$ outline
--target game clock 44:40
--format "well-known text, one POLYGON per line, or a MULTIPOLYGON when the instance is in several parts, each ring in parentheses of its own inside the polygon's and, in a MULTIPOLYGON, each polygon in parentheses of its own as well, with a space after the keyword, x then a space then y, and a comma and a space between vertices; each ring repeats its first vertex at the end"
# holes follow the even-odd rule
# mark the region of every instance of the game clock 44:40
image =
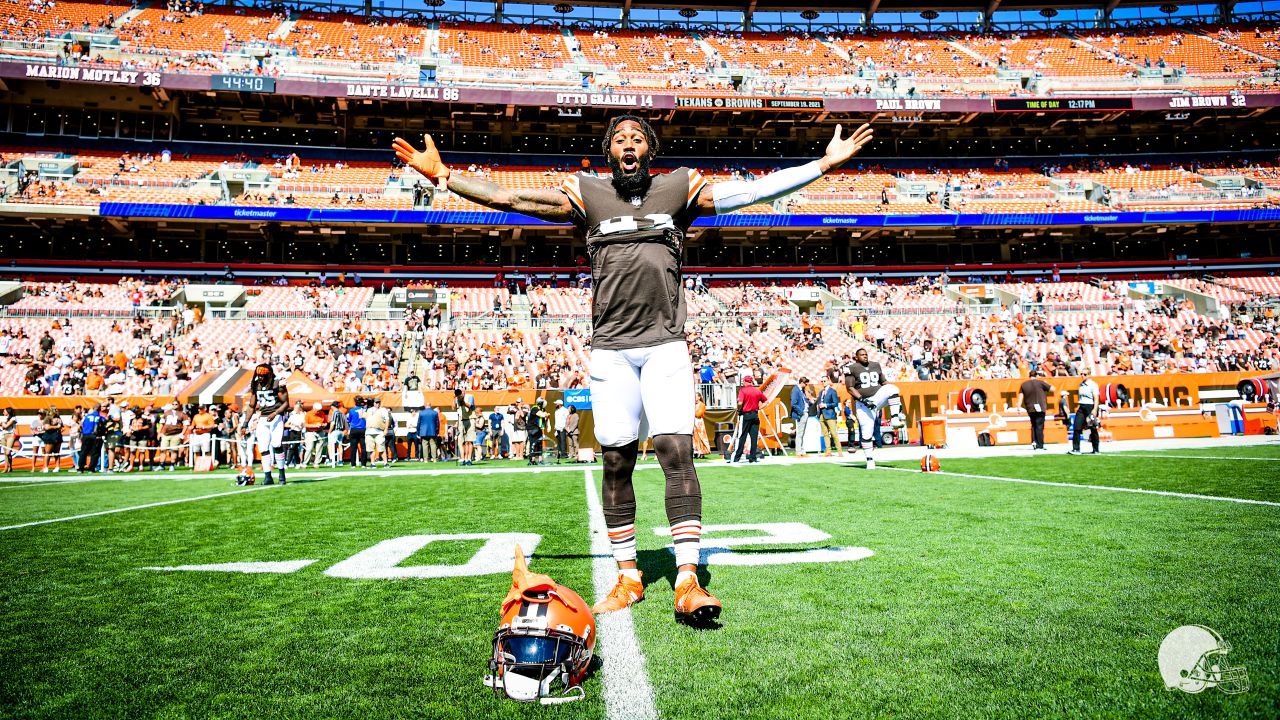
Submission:
POLYGON ((211 76, 211 89, 215 91, 230 91, 264 93, 274 93, 276 88, 276 78, 248 75, 219 75, 211 76))

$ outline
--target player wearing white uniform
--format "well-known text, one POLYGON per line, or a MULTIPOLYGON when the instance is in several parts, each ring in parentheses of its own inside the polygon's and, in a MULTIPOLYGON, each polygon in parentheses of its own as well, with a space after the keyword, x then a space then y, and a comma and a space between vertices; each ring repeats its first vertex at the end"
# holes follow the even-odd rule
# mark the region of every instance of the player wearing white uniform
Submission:
POLYGON ((582 173, 570 175, 558 189, 511 189, 474 177, 452 176, 429 135, 423 152, 399 137, 393 143, 398 159, 469 200, 501 211, 522 213, 553 222, 572 222, 583 236, 591 259, 593 284, 591 373, 595 432, 603 450, 602 502, 607 529, 620 573, 615 589, 593 609, 596 613, 620 610, 644 598, 644 584, 636 562, 635 535, 636 503, 632 480, 641 435, 647 432, 666 478, 666 506, 677 566, 675 600, 677 620, 705 623, 719 617, 722 604, 698 585, 696 571, 700 558, 702 496, 691 453, 694 409, 692 369, 685 335, 686 303, 681 279, 684 242, 688 228, 697 217, 729 212, 792 194, 845 162, 872 139, 869 124, 845 139, 838 125, 822 159, 750 180, 709 184, 697 170, 682 168, 666 174, 652 174, 650 164, 660 149, 657 134, 644 118, 627 114, 612 119, 601 144, 613 177, 582 173))
POLYGON ((257 366, 250 383, 248 404, 252 407, 256 417, 254 431, 265 479, 264 485, 274 484, 272 473, 273 467, 278 467, 281 485, 286 483, 283 440, 284 426, 284 417, 289 408, 288 389, 277 381, 271 365, 263 363, 257 366))
POLYGON ((894 384, 885 384, 883 371, 879 363, 869 361, 867 349, 861 348, 856 351, 853 362, 845 366, 845 384, 854 402, 858 426, 858 434, 866 459, 866 468, 870 470, 875 468, 873 456, 875 433, 878 429, 883 407, 888 406, 895 427, 902 422, 900 392, 894 384))

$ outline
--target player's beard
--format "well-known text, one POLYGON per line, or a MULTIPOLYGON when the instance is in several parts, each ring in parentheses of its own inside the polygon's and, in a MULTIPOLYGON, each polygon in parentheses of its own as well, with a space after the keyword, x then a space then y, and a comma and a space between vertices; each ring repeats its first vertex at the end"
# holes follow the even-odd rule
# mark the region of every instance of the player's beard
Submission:
POLYGON ((635 172, 630 175, 625 175, 622 168, 621 159, 610 154, 608 158, 608 163, 612 173, 612 183, 619 196, 628 200, 634 196, 642 197, 647 193, 652 181, 650 161, 648 153, 637 157, 638 166, 635 172))

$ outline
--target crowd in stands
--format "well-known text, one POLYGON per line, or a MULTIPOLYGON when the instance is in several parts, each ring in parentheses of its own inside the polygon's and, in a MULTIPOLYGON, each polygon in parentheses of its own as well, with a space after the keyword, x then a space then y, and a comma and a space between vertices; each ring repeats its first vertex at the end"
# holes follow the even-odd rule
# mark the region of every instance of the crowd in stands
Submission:
MULTIPOLYGON (((368 321, 359 317, 372 298, 372 288, 320 284, 264 286, 256 298, 319 308, 353 307, 350 317, 332 320, 253 316, 243 320, 207 319, 194 306, 153 317, 148 311, 170 304, 181 283, 124 279, 118 283, 34 282, 0 317, 0 395, 84 395, 89 404, 66 413, 49 406, 30 422, 39 440, 26 451, 34 467, 57 473, 59 453, 71 455, 75 466, 116 470, 173 469, 195 455, 212 453, 225 465, 251 461, 251 423, 244 408, 231 403, 182 407, 169 400, 202 373, 271 363, 283 379, 299 371, 329 392, 376 394, 384 391, 566 389, 589 387, 590 333, 571 315, 495 328, 485 321, 507 316, 513 297, 509 288, 526 291, 532 307, 589 307, 590 286, 581 273, 548 282, 514 284, 496 276, 493 288, 452 288, 417 282, 415 287, 447 290, 451 306, 493 309, 451 318, 436 305, 414 308, 400 321, 368 321), (53 318, 24 311, 61 309, 53 318), (75 312, 93 306, 88 318, 75 312)), ((1162 279, 1169 292, 1142 296, 1121 280, 1065 280, 1057 266, 1041 277, 953 278, 946 273, 896 285, 850 274, 835 282, 709 284, 703 275, 687 277, 690 316, 687 333, 697 381, 732 386, 788 369, 796 377, 834 377, 858 348, 867 348, 891 381, 1018 378, 1035 371, 1046 376, 1109 375, 1280 370, 1280 280, 1276 276, 1162 279), (979 283, 985 293, 969 294, 958 289, 966 282, 979 283)), ((290 467, 344 462, 351 437, 334 430, 333 414, 346 408, 297 403, 285 421, 290 467)), ((437 420, 429 454, 410 419, 409 457, 442 459, 458 452, 451 427, 437 420)), ((490 456, 523 455, 514 438, 531 410, 517 404, 494 413, 514 446, 485 446, 490 456)), ((0 442, 12 442, 13 412, 0 413, 0 442)), ((0 464, 11 471, 10 447, 2 447, 0 464)), ((394 422, 386 442, 389 453, 397 448, 394 422)), ((397 456, 374 451, 373 462, 397 456)), ((353 466, 370 460, 353 452, 353 466)))
MULTIPOLYGON (((445 82, 511 82, 517 71, 530 83, 557 82, 571 87, 577 76, 554 79, 553 72, 580 58, 610 70, 593 89, 621 87, 676 88, 697 91, 797 92, 842 95, 937 93, 1014 95, 1024 92, 1016 83, 998 78, 1000 68, 1029 69, 1046 76, 1123 78, 1151 68, 1168 68, 1210 80, 1250 81, 1276 71, 1279 41, 1272 25, 1121 28, 1104 32, 1072 30, 983 34, 950 31, 906 33, 868 29, 836 33, 797 31, 761 32, 600 29, 543 24, 440 23, 436 30, 424 19, 401 21, 313 11, 287 14, 278 8, 217 7, 181 0, 133 11, 101 3, 34 0, 6 4, 1 16, 0 37, 31 41, 78 32, 114 33, 120 41, 120 58, 89 57, 88 47, 68 45, 57 61, 115 64, 138 70, 259 73, 274 75, 295 70, 275 58, 316 58, 349 65, 355 74, 368 62, 409 64, 433 56, 442 61, 441 76, 445 82), (754 76, 739 88, 709 77, 709 69, 730 67, 750 70, 754 76), (268 49, 267 62, 230 54, 247 48, 268 49), (447 80, 452 65, 472 73, 447 80)), ((398 77, 377 69, 381 81, 417 82, 417 69, 398 77)))
MULTIPOLYGON (((1280 207, 1280 159, 1177 163, 1168 165, 1113 163, 1097 157, 1075 163, 1049 164, 1034 168, 1011 168, 1006 160, 997 159, 992 168, 946 169, 941 168, 889 169, 875 165, 857 165, 828 174, 783 203, 753 206, 739 212, 755 214, 788 213, 811 214, 934 214, 961 213, 1141 211, 1177 210, 1198 206, 1207 209, 1259 209, 1280 207), (1220 189, 1214 183, 1224 175, 1240 175, 1246 182, 1220 189)), ((407 209, 415 206, 415 188, 400 181, 419 180, 418 198, 423 197, 421 176, 394 163, 356 162, 305 162, 295 155, 280 157, 173 156, 165 149, 159 155, 128 153, 113 158, 84 154, 75 155, 74 176, 43 175, 30 169, 19 178, 16 195, 0 200, 24 203, 92 206, 103 201, 220 204, 221 185, 213 179, 216 171, 255 165, 272 170, 272 179, 230 200, 237 205, 407 209)), ((456 172, 519 188, 557 187, 569 169, 560 167, 471 165, 456 172)), ((435 192, 431 209, 478 212, 488 210, 447 191, 435 192)), ((713 181, 744 176, 741 168, 706 169, 703 174, 713 181)), ((30 153, 7 149, 0 162, 9 163, 48 154, 34 148, 30 153)))

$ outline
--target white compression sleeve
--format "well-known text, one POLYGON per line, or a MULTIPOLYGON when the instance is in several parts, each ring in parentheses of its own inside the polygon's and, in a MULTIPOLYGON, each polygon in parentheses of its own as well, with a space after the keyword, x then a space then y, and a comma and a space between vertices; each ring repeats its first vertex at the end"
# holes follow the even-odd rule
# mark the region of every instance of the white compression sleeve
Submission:
POLYGON ((817 180, 822 174, 818 161, 813 161, 800 166, 780 170, 751 181, 736 180, 716 183, 712 186, 714 203, 717 213, 727 213, 753 204, 771 201, 796 191, 817 180))

